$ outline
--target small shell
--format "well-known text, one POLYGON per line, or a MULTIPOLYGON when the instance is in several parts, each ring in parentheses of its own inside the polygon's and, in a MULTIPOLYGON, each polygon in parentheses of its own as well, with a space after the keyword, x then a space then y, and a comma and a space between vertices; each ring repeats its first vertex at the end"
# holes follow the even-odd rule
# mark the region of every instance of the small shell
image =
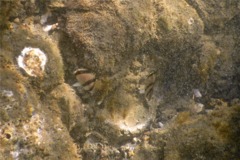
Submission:
POLYGON ((17 59, 19 67, 23 68, 26 72, 29 75, 35 77, 40 77, 43 75, 45 67, 47 61, 47 57, 46 57, 45 53, 38 48, 36 48, 26 47, 22 50, 21 55, 19 55, 17 59))
POLYGON ((190 25, 194 24, 194 19, 192 17, 188 19, 188 24, 190 25))
POLYGON ((145 96, 148 101, 152 98, 153 93, 156 80, 156 72, 153 72, 147 76, 145 86, 145 96))
POLYGON ((158 122, 159 128, 163 128, 164 126, 165 125, 161 122, 158 122))
POLYGON ((200 89, 193 89, 193 91, 194 97, 199 98, 203 97, 202 96, 202 95, 199 90, 200 89))
POLYGON ((193 106, 192 111, 195 113, 199 113, 203 111, 204 109, 204 105, 200 103, 197 103, 193 106))

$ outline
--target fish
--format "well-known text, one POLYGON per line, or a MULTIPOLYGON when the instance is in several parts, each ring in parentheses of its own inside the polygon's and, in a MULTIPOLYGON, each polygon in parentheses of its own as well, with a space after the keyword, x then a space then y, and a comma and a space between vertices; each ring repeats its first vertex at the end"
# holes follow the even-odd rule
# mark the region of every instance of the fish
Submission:
POLYGON ((90 70, 83 68, 82 68, 75 70, 74 73, 75 76, 77 81, 74 85, 73 83, 73 87, 77 87, 80 92, 81 93, 82 93, 86 92, 91 93, 93 92, 96 79, 96 75, 92 72, 90 70))
POLYGON ((145 83, 145 98, 149 101, 150 101, 153 95, 155 83, 156 83, 156 71, 151 72, 146 78, 145 83))

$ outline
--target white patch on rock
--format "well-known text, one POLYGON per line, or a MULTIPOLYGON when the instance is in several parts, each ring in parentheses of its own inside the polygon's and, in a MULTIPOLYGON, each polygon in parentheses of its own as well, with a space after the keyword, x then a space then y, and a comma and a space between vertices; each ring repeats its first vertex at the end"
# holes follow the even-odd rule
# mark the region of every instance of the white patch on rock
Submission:
POLYGON ((10 154, 11 154, 13 159, 16 160, 20 159, 19 158, 20 151, 19 153, 19 151, 11 151, 10 154))
POLYGON ((197 98, 201 98, 202 96, 201 91, 200 93, 199 89, 193 89, 193 93, 194 95, 193 96, 197 98))
POLYGON ((164 126, 165 125, 161 122, 158 122, 159 128, 163 128, 164 126))
POLYGON ((204 107, 204 105, 200 103, 197 103, 193 106, 192 111, 195 113, 199 113, 203 111, 204 107))
POLYGON ((43 27, 43 31, 48 32, 52 30, 57 28, 58 27, 58 23, 54 23, 56 24, 48 25, 47 25, 43 27))
POLYGON ((47 32, 51 30, 52 29, 52 25, 47 25, 43 27, 43 31, 47 32))
POLYGON ((19 67, 23 68, 26 72, 27 74, 31 76, 36 77, 42 76, 44 71, 47 60, 45 53, 38 48, 36 48, 26 47, 22 50, 21 55, 18 56, 17 60, 19 67))
POLYGON ((2 93, 5 97, 12 97, 14 95, 12 91, 7 90, 3 90, 2 93))
POLYGON ((192 17, 188 19, 188 24, 190 25, 194 24, 194 19, 192 17))
POLYGON ((117 125, 118 125, 121 130, 127 131, 131 133, 137 133, 142 130, 146 128, 148 126, 149 122, 150 121, 148 121, 141 123, 140 123, 133 125, 128 124, 124 121, 119 121, 117 125))

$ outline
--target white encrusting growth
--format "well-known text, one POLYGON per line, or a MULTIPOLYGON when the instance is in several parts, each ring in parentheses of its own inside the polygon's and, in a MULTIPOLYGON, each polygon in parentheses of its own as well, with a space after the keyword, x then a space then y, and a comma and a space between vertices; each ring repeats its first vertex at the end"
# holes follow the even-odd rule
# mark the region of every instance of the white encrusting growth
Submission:
POLYGON ((19 67, 23 68, 26 72, 27 74, 31 76, 36 77, 43 75, 43 74, 47 60, 45 53, 38 48, 25 47, 21 52, 21 55, 18 56, 17 60, 19 67))
POLYGON ((58 23, 54 23, 56 24, 48 25, 47 25, 43 27, 43 31, 48 32, 57 28, 58 27, 58 23))
POLYGON ((47 25, 43 27, 43 31, 47 32, 51 30, 52 29, 52 25, 47 25))

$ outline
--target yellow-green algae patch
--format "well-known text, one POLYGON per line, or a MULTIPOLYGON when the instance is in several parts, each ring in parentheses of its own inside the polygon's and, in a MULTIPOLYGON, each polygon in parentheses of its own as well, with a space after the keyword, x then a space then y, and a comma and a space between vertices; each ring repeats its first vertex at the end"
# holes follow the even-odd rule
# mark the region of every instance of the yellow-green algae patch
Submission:
POLYGON ((4 51, 6 50, 1 50, 0 57, 1 57, 0 76, 0 82, 1 80, 0 87, 0 106, 1 114, 2 114, 0 117, 6 117, 2 121, 11 120, 22 119, 26 119, 32 115, 32 106, 35 106, 37 103, 37 97, 35 96, 34 95, 32 90, 26 88, 27 84, 26 78, 25 78, 19 73, 17 69, 13 63, 9 58, 10 52, 4 51), (8 95, 5 93, 9 93, 8 95))
POLYGON ((240 120, 239 112, 240 110, 240 105, 227 105, 223 101, 218 107, 210 112, 206 115, 191 115, 186 112, 180 113, 173 123, 168 127, 168 132, 166 140, 166 144, 164 154, 166 156, 163 158, 169 160, 174 159, 209 159, 227 159, 230 157, 234 158, 238 155, 239 145, 240 140, 238 135, 240 132, 239 124, 240 120), (232 144, 230 149, 228 145, 232 144))
POLYGON ((53 102, 58 104, 58 107, 51 107, 51 111, 52 110, 60 114, 61 115, 61 119, 63 123, 69 131, 71 131, 75 125, 85 125, 86 128, 88 126, 85 124, 80 124, 84 122, 84 117, 83 113, 84 107, 80 99, 75 93, 75 92, 69 85, 64 83, 56 87, 49 95, 49 100, 53 102))

